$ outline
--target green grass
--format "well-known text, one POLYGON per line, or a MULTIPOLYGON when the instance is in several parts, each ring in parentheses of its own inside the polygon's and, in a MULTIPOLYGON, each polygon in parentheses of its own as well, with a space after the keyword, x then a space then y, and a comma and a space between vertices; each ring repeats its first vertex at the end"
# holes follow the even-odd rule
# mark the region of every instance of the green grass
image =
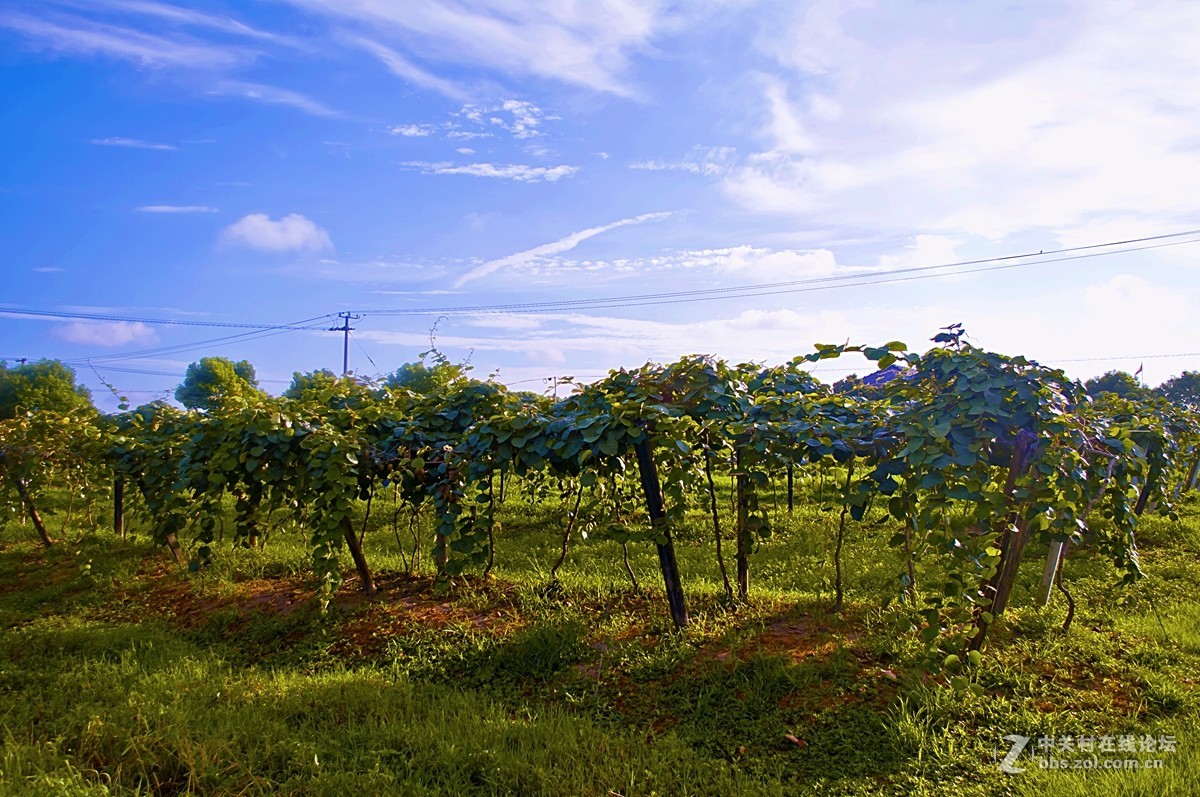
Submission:
MULTIPOLYGON (((956 693, 921 665, 923 651, 893 595, 902 563, 886 542, 896 529, 875 515, 848 528, 846 609, 832 615, 834 507, 814 500, 774 514, 775 534, 754 554, 750 605, 727 606, 703 514, 677 533, 678 554, 694 622, 683 634, 670 629, 652 545, 631 546, 631 561, 643 590, 633 590, 612 540, 576 539, 558 585, 548 585, 566 509, 555 503, 531 505, 515 493, 502 509, 493 579, 464 578, 448 589, 435 586, 427 558, 408 576, 386 500, 374 508, 365 547, 383 589, 372 603, 346 588, 327 617, 318 613, 301 533, 274 529, 262 550, 231 549, 227 536, 213 565, 196 575, 173 566, 140 535, 120 541, 102 531, 67 531, 61 544, 44 552, 15 520, 0 531, 0 795, 490 794, 599 795, 997 795, 1193 794, 1200 779, 1200 501, 1190 497, 1180 522, 1147 517, 1142 525, 1142 560, 1149 578, 1132 588, 1118 589, 1110 567, 1079 550, 1068 560, 1066 574, 1078 606, 1074 626, 1063 635, 1061 596, 1044 609, 1033 605, 1041 569, 1039 551, 1031 551, 1011 605, 973 679, 986 689, 982 696, 956 693), (1156 769, 1047 771, 1023 756, 1024 774, 1005 775, 994 760, 1005 736, 1174 735, 1178 746, 1156 769)), ((399 539, 412 545, 402 516, 399 539)))

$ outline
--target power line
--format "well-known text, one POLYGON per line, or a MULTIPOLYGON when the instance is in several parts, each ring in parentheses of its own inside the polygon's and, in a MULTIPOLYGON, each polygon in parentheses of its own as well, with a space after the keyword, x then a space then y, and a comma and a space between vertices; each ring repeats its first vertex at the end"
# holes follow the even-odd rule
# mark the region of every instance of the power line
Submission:
POLYGON ((1118 356, 1064 359, 1044 359, 1043 362, 1095 362, 1125 360, 1160 359, 1167 358, 1195 357, 1200 356, 1200 352, 1195 352, 1191 353, 1153 354, 1118 356))
POLYGON ((374 368, 379 369, 379 367, 371 357, 361 343, 357 338, 351 338, 359 349, 368 360, 374 368))
POLYGON ((265 330, 298 329, 294 324, 272 324, 231 322, 197 321, 193 320, 142 318, 102 314, 80 313, 16 307, 0 307, 0 316, 17 317, 52 318, 109 322, 138 323, 152 325, 167 325, 265 330))
MULTIPOLYGON (((1069 363, 1092 362, 1109 362, 1154 359, 1163 359, 1193 357, 1200 357, 1200 352, 1182 353, 1141 354, 1133 355, 1114 355, 1099 357, 1075 358, 1027 358, 1040 363, 1069 363)), ((808 369, 808 373, 823 372, 838 372, 847 370, 847 368, 836 368, 827 367, 823 368, 808 369)))
POLYGON ((222 344, 237 341, 256 340, 297 331, 313 331, 319 329, 321 325, 310 322, 326 319, 329 315, 322 315, 296 322, 274 330, 265 329, 208 339, 137 351, 98 355, 62 360, 66 363, 83 365, 89 362, 107 362, 147 358, 160 355, 181 353, 209 347, 215 344, 222 344))
POLYGON ((729 298, 747 298, 901 282, 1019 268, 1042 264, 1062 262, 1196 243, 1200 243, 1200 238, 1154 244, 1148 242, 1200 235, 1200 228, 1181 232, 1113 242, 968 261, 852 274, 833 275, 780 282, 646 294, 536 302, 433 308, 407 308, 365 311, 375 315, 395 315, 399 316, 440 314, 527 313, 577 309, 607 309, 718 300, 729 298), (949 272, 941 274, 929 272, 988 263, 998 265, 949 272), (1085 253, 1061 257, 1050 257, 1074 252, 1085 253), (1144 246, 1129 246, 1143 243, 1149 244, 1144 246))

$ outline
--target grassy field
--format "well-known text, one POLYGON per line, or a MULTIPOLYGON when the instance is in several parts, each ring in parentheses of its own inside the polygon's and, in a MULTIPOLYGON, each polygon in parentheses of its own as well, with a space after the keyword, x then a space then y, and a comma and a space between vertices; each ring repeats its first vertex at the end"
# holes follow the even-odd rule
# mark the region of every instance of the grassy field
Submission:
POLYGON ((1061 595, 1045 610, 1034 605, 1042 551, 1031 551, 1012 604, 973 676, 984 695, 957 694, 921 665, 922 650, 903 610, 883 603, 895 593, 900 561, 886 543, 896 529, 876 515, 848 527, 846 608, 832 614, 834 507, 811 501, 776 515, 777 534, 754 555, 750 605, 726 606, 704 518, 679 531, 677 545, 693 623, 682 635, 671 630, 651 545, 630 546, 635 590, 612 540, 576 540, 557 584, 549 583, 566 509, 554 502, 538 506, 514 494, 502 508, 494 575, 437 586, 427 560, 411 575, 400 545, 412 546, 403 516, 395 530, 387 503, 375 510, 365 545, 382 590, 369 602, 347 584, 326 617, 319 613, 301 536, 276 530, 261 551, 221 548, 216 564, 196 575, 174 565, 137 533, 122 541, 105 532, 65 529, 58 547, 42 550, 28 528, 10 520, 0 539, 0 795, 441 795, 484 794, 557 795, 1190 795, 1200 791, 1200 504, 1193 493, 1177 522, 1147 516, 1142 525, 1142 561, 1149 578, 1130 589, 1117 589, 1111 567, 1076 550, 1064 571, 1078 606, 1073 627, 1064 635, 1061 595), (1035 758, 1040 738, 1093 738, 1139 749, 1092 753, 1063 751, 1050 754, 1080 769, 1042 769, 1035 758), (1000 771, 1008 735, 1032 738, 1013 775, 1000 771), (1138 760, 1138 770, 1109 768, 1127 759, 1138 760))

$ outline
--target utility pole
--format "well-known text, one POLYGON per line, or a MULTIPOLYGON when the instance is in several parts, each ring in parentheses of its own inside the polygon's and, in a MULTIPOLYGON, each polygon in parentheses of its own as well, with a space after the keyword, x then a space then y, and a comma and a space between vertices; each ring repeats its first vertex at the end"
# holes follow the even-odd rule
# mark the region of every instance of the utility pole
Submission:
POLYGON ((343 332, 344 336, 343 359, 343 377, 348 374, 348 350, 349 334, 354 328, 350 326, 350 321, 362 319, 361 315, 348 312, 342 312, 337 314, 343 321, 342 326, 331 327, 328 331, 338 331, 343 332))

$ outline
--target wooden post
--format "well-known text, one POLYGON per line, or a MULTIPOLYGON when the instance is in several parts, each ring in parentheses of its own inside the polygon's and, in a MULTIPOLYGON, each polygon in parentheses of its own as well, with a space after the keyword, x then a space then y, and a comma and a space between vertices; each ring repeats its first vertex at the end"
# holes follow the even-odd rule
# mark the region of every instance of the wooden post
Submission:
POLYGON ((748 474, 739 471, 736 475, 737 520, 736 539, 736 576, 739 599, 743 601, 747 600, 749 587, 749 552, 752 545, 751 535, 748 528, 749 505, 748 474))
POLYGON ((711 460, 711 450, 706 439, 705 457, 704 464, 710 499, 710 511, 713 527, 716 551, 716 556, 727 600, 733 602, 733 590, 729 578, 723 554, 722 537, 715 483, 712 473, 711 460))
MULTIPOLYGON (((1151 491, 1156 485, 1157 480, 1160 474, 1155 472, 1156 469, 1152 467, 1147 475, 1147 478, 1140 491, 1133 511, 1135 515, 1140 516, 1145 511, 1151 491)), ((1146 454, 1148 459, 1153 454, 1157 452, 1157 443, 1152 442, 1147 448, 1146 454)))
POLYGON ((1066 550, 1066 542, 1055 541, 1050 543, 1039 594, 1041 606, 1048 605, 1055 580, 1057 574, 1066 550))
POLYGON ((350 550, 351 555, 364 592, 369 596, 375 596, 376 588, 361 547, 359 539, 348 517, 342 519, 342 528, 345 541, 350 550))
POLYGON ((1185 476, 1178 484, 1174 493, 1174 498, 1178 499, 1182 493, 1188 492, 1195 486, 1198 470, 1200 470, 1200 446, 1195 446, 1188 452, 1195 455, 1195 456, 1185 476))
MULTIPOLYGON (((1001 552, 1001 560, 994 575, 984 583, 983 593, 992 597, 987 609, 979 608, 976 614, 976 631, 968 643, 969 650, 981 650, 991 623, 1005 608, 1018 571, 1022 553, 1028 538, 1028 522, 1020 515, 1018 507, 1012 506, 1009 515, 1001 520, 1006 525, 997 544, 1001 552), (991 615, 991 621, 987 619, 986 615, 991 615)), ((1029 461, 1037 441, 1036 435, 1027 430, 1023 429, 1018 432, 1004 489, 1005 496, 1011 501, 1017 479, 1028 470, 1029 461)))
POLYGON ((843 493, 843 502, 839 519, 834 558, 835 562, 835 599, 834 612, 840 612, 843 606, 844 594, 842 563, 842 554, 846 524, 846 518, 849 511, 850 490, 854 469, 855 459, 851 458, 847 465, 847 475, 843 493))
POLYGON ((790 462, 787 466, 787 511, 792 514, 794 507, 794 464, 790 462))
POLYGON ((186 564, 186 560, 183 554, 182 549, 175 532, 171 531, 165 534, 163 539, 171 554, 176 563, 181 565, 186 564))
POLYGON ((50 536, 37 509, 27 483, 20 477, 13 479, 20 498, 26 509, 27 513, 39 536, 43 545, 48 548, 54 544, 54 540, 50 536))
POLYGON ((114 509, 113 520, 113 532, 123 540, 125 539, 124 516, 124 480, 121 476, 114 479, 113 492, 113 505, 114 509))
POLYGON ((664 508, 660 484, 657 476, 648 434, 634 446, 647 507, 652 525, 662 542, 656 541, 660 567, 664 580, 669 608, 675 627, 679 630, 688 624, 688 615, 672 539, 664 508))

